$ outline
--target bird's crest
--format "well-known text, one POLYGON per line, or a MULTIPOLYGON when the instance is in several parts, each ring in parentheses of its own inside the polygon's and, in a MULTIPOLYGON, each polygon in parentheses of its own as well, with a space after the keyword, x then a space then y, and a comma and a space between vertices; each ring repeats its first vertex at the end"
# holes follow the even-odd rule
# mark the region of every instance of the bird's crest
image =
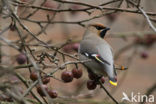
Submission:
POLYGON ((88 27, 94 27, 97 31, 97 35, 101 37, 102 38, 104 38, 106 33, 110 28, 104 26, 103 24, 99 23, 92 23, 94 24, 89 24, 88 27))
POLYGON ((97 30, 101 30, 107 28, 102 24, 98 23, 94 23, 89 25, 90 26, 94 26, 97 30))

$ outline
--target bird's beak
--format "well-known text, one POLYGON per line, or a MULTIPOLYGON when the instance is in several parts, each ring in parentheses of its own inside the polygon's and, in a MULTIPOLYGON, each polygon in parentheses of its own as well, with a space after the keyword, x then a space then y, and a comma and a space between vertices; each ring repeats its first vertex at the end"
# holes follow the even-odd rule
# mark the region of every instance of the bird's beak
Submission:
POLYGON ((114 85, 112 86, 117 86, 117 82, 118 81, 114 82, 110 80, 109 79, 110 84, 114 85))
POLYGON ((105 30, 110 30, 110 28, 106 27, 105 30))

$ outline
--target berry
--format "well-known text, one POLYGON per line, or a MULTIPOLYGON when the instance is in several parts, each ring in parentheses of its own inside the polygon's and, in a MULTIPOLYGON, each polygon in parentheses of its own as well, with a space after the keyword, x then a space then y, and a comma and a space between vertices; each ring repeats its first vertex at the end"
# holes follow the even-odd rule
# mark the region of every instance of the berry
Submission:
POLYGON ((48 95, 52 98, 56 98, 58 95, 56 91, 52 90, 48 90, 48 95))
POLYGON ((73 45, 72 44, 68 44, 64 46, 63 49, 64 52, 68 53, 72 52, 73 45))
POLYGON ((38 92, 40 96, 45 96, 45 94, 43 90, 41 90, 43 89, 41 88, 45 89, 46 93, 48 90, 48 89, 47 85, 43 85, 39 86, 37 86, 37 92, 38 92), (42 88, 41 87, 41 86, 43 87, 42 88))
POLYGON ((141 52, 141 57, 144 59, 148 58, 148 53, 144 52, 142 54, 141 52))
POLYGON ((103 77, 102 76, 100 80, 101 82, 102 83, 104 84, 105 82, 105 78, 103 77))
POLYGON ((24 56, 26 55, 22 53, 18 55, 17 54, 16 62, 17 60, 18 64, 24 64, 27 60, 26 56, 24 56))
POLYGON ((88 73, 88 75, 89 79, 94 80, 98 78, 98 76, 92 73, 88 73))
POLYGON ((50 82, 50 77, 46 77, 42 79, 43 84, 46 84, 50 82))
POLYGON ((65 82, 67 83, 72 81, 73 80, 73 76, 72 72, 66 71, 64 71, 61 76, 61 79, 65 82))
POLYGON ((78 49, 80 45, 79 43, 71 43, 69 44, 68 44, 63 47, 63 51, 69 53, 73 51, 73 50, 78 51, 78 49))
POLYGON ((154 42, 156 42, 156 36, 152 34, 148 34, 143 37, 136 37, 135 42, 139 44, 149 46, 153 45, 154 42))
POLYGON ((30 75, 30 79, 33 81, 35 81, 39 78, 38 77, 36 72, 32 72, 30 75))
POLYGON ((78 69, 74 68, 72 71, 73 77, 78 79, 79 78, 81 77, 83 73, 82 74, 82 69, 78 69))
POLYGON ((149 46, 153 44, 156 40, 156 36, 152 34, 147 34, 149 35, 145 35, 145 39, 146 45, 150 45, 149 46))
POLYGON ((93 90, 97 87, 97 83, 96 82, 92 80, 88 80, 87 83, 87 87, 89 90, 93 90))
POLYGON ((76 51, 78 51, 78 50, 80 46, 80 44, 78 43, 73 43, 72 45, 72 49, 76 51))

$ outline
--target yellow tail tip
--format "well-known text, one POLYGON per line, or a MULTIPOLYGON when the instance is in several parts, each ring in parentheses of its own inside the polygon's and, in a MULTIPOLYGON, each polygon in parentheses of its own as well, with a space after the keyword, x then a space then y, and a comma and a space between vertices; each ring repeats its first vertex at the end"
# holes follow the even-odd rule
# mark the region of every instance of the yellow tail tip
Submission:
POLYGON ((117 82, 114 82, 110 80, 110 82, 109 80, 110 84, 115 85, 113 86, 117 86, 117 82))

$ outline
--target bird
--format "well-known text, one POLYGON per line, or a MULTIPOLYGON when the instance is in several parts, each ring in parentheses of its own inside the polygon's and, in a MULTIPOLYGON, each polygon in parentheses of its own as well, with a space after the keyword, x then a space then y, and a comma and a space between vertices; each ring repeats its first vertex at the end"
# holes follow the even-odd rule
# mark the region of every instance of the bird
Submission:
POLYGON ((110 84, 114 86, 117 86, 117 74, 114 66, 114 62, 112 49, 111 47, 104 38, 106 34, 107 31, 111 29, 107 27, 100 23, 91 23, 93 24, 88 24, 84 33, 83 36, 82 40, 80 42, 80 46, 78 50, 79 57, 80 61, 89 60, 91 61, 84 62, 84 65, 87 69, 89 73, 92 73, 98 76, 98 77, 107 76, 108 76, 110 84))

